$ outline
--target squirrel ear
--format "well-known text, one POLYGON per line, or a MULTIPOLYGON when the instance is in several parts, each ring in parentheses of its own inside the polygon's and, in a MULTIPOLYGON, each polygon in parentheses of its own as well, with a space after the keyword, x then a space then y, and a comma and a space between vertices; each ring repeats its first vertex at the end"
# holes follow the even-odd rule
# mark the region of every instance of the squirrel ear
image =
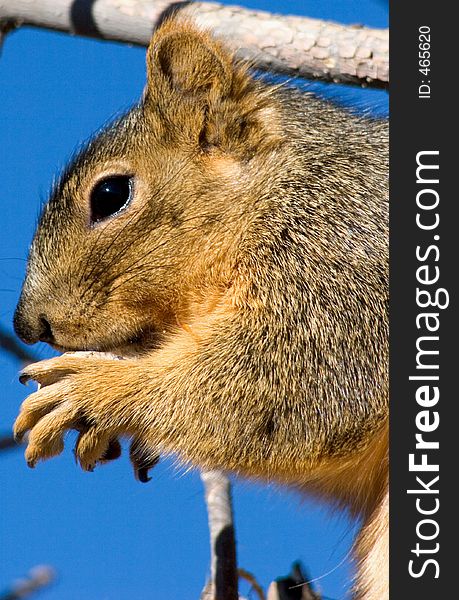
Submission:
POLYGON ((165 83, 172 90, 179 94, 199 96, 211 92, 216 92, 220 95, 227 93, 231 85, 231 60, 211 38, 188 23, 180 23, 173 20, 163 25, 153 37, 148 51, 147 60, 148 90, 153 96, 158 93, 165 83))
POLYGON ((256 83, 250 75, 247 66, 235 60, 231 52, 209 34, 200 30, 189 21, 172 19, 163 23, 153 36, 147 53, 147 72, 148 80, 144 98, 144 106, 153 117, 153 122, 166 138, 195 143, 207 150, 214 148, 246 156, 278 139, 279 122, 277 110, 268 88, 264 89, 256 83))

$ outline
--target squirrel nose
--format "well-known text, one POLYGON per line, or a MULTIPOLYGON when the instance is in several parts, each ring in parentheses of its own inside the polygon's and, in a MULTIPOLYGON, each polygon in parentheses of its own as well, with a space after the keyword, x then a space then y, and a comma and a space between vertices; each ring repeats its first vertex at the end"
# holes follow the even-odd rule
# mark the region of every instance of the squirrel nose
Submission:
POLYGON ((19 338, 24 342, 28 344, 33 344, 39 341, 50 343, 54 343, 54 337, 52 328, 45 314, 39 314, 36 319, 29 319, 25 316, 20 303, 16 309, 13 321, 14 329, 19 338))
POLYGON ((39 320, 40 325, 40 329, 38 335, 40 341, 48 343, 54 343, 54 336, 52 331, 51 326, 48 321, 44 315, 40 315, 39 320))

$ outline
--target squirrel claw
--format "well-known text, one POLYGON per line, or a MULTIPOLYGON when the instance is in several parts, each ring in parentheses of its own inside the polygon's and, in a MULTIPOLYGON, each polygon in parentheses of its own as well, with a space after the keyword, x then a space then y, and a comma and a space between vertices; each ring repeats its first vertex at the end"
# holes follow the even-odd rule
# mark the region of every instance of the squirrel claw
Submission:
POLYGON ((148 483, 153 478, 147 475, 149 470, 146 466, 141 468, 135 470, 135 476, 138 481, 142 483, 148 483))
POLYGON ((133 466, 135 479, 142 483, 146 483, 152 479, 148 476, 149 470, 155 467, 159 461, 160 457, 158 450, 146 447, 142 443, 140 439, 134 439, 131 444, 130 451, 130 456, 133 466))
POLYGON ((21 444, 23 441, 26 431, 22 430, 17 430, 19 431, 14 431, 13 435, 15 443, 17 444, 21 444))
POLYGON ((31 379, 30 375, 29 375, 23 371, 21 371, 18 378, 19 382, 23 385, 27 385, 31 379))

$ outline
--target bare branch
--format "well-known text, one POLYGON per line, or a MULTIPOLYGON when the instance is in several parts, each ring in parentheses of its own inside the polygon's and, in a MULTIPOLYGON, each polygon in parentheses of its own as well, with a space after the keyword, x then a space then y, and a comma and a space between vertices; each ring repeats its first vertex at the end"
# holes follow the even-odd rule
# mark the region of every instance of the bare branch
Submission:
POLYGON ((270 584, 267 595, 267 600, 320 600, 320 595, 313 591, 309 583, 300 563, 297 562, 292 565, 291 573, 286 577, 279 578, 270 584))
POLYGON ((238 567, 238 575, 240 579, 244 579, 251 585, 251 589, 257 596, 261 600, 266 600, 264 592, 261 586, 256 579, 253 574, 250 573, 244 569, 238 567))
POLYGON ((201 476, 205 489, 205 497, 207 506, 210 532, 211 562, 211 577, 201 596, 201 600, 238 600, 238 580, 236 552, 231 495, 231 485, 227 476, 220 471, 202 471, 201 476))
POLYGON ((10 590, 0 595, 0 600, 17 600, 26 598, 43 588, 49 585, 55 578, 55 573, 52 567, 45 565, 41 565, 33 568, 29 573, 29 577, 25 579, 20 580, 12 585, 10 590))
POLYGON ((7 434, 0 435, 0 451, 12 449, 17 449, 19 446, 17 442, 15 440, 13 435, 9 433, 7 434))
POLYGON ((30 352, 23 347, 12 334, 8 333, 4 328, 0 326, 0 348, 10 353, 13 357, 19 361, 24 364, 28 364, 32 362, 36 362, 38 359, 30 352))
POLYGON ((237 6, 226 6, 215 3, 193 2, 174 2, 167 0, 42 0, 33 3, 29 0, 0 0, 0 22, 30 25, 63 31, 93 37, 143 45, 147 45, 154 27, 174 11, 194 19, 199 25, 212 30, 219 36, 243 58, 252 61, 257 68, 302 77, 377 87, 387 87, 389 78, 388 55, 388 30, 367 28, 359 25, 346 26, 326 21, 308 18, 273 14, 263 11, 248 10, 237 6))

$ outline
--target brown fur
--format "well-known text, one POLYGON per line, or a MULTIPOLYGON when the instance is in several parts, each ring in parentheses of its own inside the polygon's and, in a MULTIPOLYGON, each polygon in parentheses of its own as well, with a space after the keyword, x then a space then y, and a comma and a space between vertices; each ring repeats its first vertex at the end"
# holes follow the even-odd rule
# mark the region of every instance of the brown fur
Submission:
POLYGON ((24 402, 15 427, 18 434, 31 430, 26 456, 30 464, 61 452, 64 432, 71 427, 81 431, 76 452, 83 468, 92 469, 120 435, 133 436, 137 455, 140 447, 172 452, 201 467, 230 469, 242 475, 288 483, 345 505, 365 519, 356 552, 361 565, 357 579, 357 597, 372 600, 387 598, 387 429, 388 374, 387 299, 387 124, 361 119, 309 95, 256 82, 219 42, 190 24, 172 20, 154 34, 147 59, 148 85, 141 103, 95 138, 68 167, 45 209, 31 249, 26 280, 15 317, 16 331, 29 343, 43 338, 62 350, 96 350, 122 354, 128 359, 116 362, 98 354, 68 354, 27 367, 23 376, 37 380, 43 387, 24 402), (134 195, 126 209, 99 223, 90 224, 90 196, 95 183, 114 173, 134 176, 134 195))

